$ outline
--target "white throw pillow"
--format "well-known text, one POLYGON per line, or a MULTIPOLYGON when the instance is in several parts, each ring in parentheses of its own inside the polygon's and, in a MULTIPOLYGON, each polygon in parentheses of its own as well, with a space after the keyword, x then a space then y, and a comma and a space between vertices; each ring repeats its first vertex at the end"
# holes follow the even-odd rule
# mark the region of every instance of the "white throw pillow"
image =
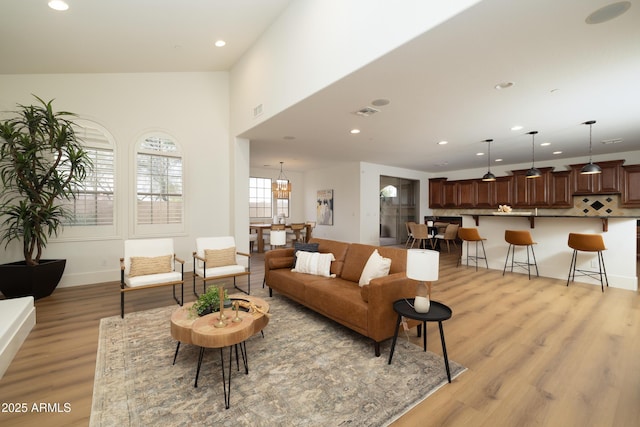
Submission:
POLYGON ((359 286, 369 285, 370 281, 375 278, 386 276, 389 274, 391 263, 391 259, 382 257, 376 248, 369 258, 364 268, 359 281, 359 286))
POLYGON ((320 253, 314 252, 298 251, 295 267, 292 271, 297 272, 323 276, 326 277, 335 277, 335 274, 330 273, 331 262, 336 260, 332 253, 320 253))

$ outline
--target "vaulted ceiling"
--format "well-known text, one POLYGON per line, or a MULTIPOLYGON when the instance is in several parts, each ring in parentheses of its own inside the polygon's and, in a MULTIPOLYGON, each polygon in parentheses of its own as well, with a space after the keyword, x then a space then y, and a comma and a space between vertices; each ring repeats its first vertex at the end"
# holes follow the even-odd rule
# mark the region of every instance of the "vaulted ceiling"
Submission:
MULTIPOLYGON (((282 160, 289 169, 307 169, 341 161, 363 161, 437 173, 487 166, 485 139, 493 138, 491 160, 502 159, 502 164, 528 163, 532 157, 532 139, 528 132, 536 129, 535 165, 544 166, 545 161, 577 157, 588 158, 589 128, 581 123, 593 119, 593 155, 640 150, 640 0, 628 2, 631 6, 623 15, 595 25, 586 22, 592 13, 614 1, 590 0, 485 0, 241 135, 251 139, 251 165, 277 167, 282 160), (367 116, 355 113, 368 106, 379 111, 367 116), (496 90, 495 85, 511 82, 510 88, 496 90), (390 101, 387 105, 375 106, 382 99, 390 101)), ((0 6, 0 74, 49 73, 96 73, 228 70, 291 2, 287 0, 208 0, 161 1, 157 0, 67 0, 71 7, 67 12, 55 12, 46 7, 46 1, 3 0, 0 6), (215 48, 214 41, 226 39, 226 47, 215 48)))

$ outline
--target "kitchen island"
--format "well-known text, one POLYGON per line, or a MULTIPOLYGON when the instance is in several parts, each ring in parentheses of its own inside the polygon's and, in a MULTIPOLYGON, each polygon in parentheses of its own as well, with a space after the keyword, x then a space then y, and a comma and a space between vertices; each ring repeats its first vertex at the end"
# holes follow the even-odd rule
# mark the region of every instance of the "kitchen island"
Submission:
MULTIPOLYGON (((574 216, 546 214, 536 216, 534 211, 530 213, 515 212, 511 214, 475 213, 460 212, 464 227, 477 227, 482 237, 486 238, 485 246, 489 268, 503 270, 508 245, 504 239, 504 230, 529 230, 537 243, 534 247, 541 276, 563 279, 567 279, 572 251, 567 245, 568 233, 581 233, 602 234, 607 248, 604 255, 610 287, 637 291, 638 287, 636 261, 636 218, 615 216, 574 216)), ((589 269, 597 268, 596 254, 580 253, 578 257, 578 268, 589 269)), ((576 277, 576 281, 598 285, 600 283, 587 277, 576 277)), ((524 252, 516 251, 516 260, 519 256, 525 256, 524 252)), ((463 245, 463 261, 466 256, 466 245, 463 245)))

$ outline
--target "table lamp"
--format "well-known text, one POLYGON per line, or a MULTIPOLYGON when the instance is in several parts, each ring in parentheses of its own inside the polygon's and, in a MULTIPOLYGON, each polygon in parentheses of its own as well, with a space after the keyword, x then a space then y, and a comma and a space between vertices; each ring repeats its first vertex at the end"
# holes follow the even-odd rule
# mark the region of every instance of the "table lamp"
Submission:
POLYGON ((408 278, 420 281, 417 290, 417 294, 414 301, 414 310, 419 313, 426 313, 430 310, 431 282, 438 280, 439 266, 439 252, 433 250, 415 249, 409 249, 407 252, 407 269, 406 273, 408 278))

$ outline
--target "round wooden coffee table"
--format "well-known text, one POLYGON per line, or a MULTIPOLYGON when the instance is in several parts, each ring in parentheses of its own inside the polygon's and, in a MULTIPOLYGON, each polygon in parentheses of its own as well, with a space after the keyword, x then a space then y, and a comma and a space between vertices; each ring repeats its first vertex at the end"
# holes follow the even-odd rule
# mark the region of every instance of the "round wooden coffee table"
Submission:
POLYGON ((228 296, 232 303, 238 301, 240 306, 237 316, 240 321, 234 322, 236 311, 229 308, 224 310, 226 326, 222 327, 215 326, 219 321, 219 312, 200 317, 191 310, 193 302, 186 304, 173 312, 171 319, 171 336, 178 341, 173 362, 175 364, 181 343, 192 344, 199 346, 200 350, 194 387, 197 387, 198 379, 205 348, 220 348, 221 365, 225 399, 225 407, 229 409, 229 401, 231 381, 231 365, 233 348, 236 348, 236 359, 239 364, 238 348, 239 344, 246 374, 248 374, 248 361, 245 340, 257 333, 262 331, 269 321, 269 304, 261 298, 242 294, 235 294, 228 296), (225 382, 223 351, 224 347, 230 347, 228 380, 225 382))
MULTIPOLYGON (((177 341, 177 345, 173 360, 173 364, 175 364, 181 343, 188 344, 192 344, 192 340, 191 336, 193 323, 200 317, 191 311, 194 302, 190 302, 185 304, 173 312, 171 318, 171 337, 177 341)), ((263 331, 264 327, 268 324, 269 317, 268 313, 270 309, 268 302, 260 298, 254 296, 237 293, 229 296, 232 301, 240 301, 241 306, 241 310, 248 311, 254 316, 254 331, 252 335, 263 331)), ((227 311, 232 311, 228 308, 227 311)))

